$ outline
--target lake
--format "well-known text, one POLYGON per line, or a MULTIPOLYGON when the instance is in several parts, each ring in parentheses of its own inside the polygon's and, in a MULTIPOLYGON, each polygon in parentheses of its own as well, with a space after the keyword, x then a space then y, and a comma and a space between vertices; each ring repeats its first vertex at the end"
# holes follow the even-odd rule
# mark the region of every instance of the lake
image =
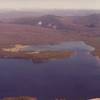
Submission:
MULTIPOLYGON (((82 42, 85 46, 81 45, 80 44, 78 41, 76 44, 76 47, 75 44, 74 44, 71 49, 68 47, 66 46, 70 44, 64 44, 63 43, 64 47, 65 47, 76 52, 75 55, 72 56, 68 58, 59 60, 54 60, 41 63, 35 63, 31 60, 17 59, 0 59, 0 97, 17 96, 33 96, 38 97, 39 100, 51 100, 51 98, 60 97, 64 97, 68 99, 69 100, 86 100, 90 98, 95 98, 100 97, 100 60, 99 58, 94 56, 89 53, 92 50, 94 50, 93 47, 87 45, 82 42), (86 48, 88 47, 89 49, 86 48)), ((64 50, 66 49, 64 48, 63 48, 64 50)), ((69 43, 71 44, 72 42, 69 43)))

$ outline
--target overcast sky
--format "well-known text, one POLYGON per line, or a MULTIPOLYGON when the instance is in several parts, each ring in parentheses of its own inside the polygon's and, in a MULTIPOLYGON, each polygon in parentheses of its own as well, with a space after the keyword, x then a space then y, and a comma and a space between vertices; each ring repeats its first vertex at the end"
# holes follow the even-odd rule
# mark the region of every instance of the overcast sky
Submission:
POLYGON ((6 9, 4 8, 15 9, 19 9, 17 10, 24 9, 100 9, 100 0, 0 0, 0 9, 6 9))

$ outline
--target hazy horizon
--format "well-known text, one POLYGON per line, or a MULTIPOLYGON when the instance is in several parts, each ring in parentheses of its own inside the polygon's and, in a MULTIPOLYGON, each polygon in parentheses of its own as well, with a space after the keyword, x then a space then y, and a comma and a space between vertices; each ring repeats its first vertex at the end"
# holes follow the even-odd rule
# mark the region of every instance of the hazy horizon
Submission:
POLYGON ((0 9, 5 9, 20 10, 32 10, 36 9, 40 10, 45 9, 82 9, 87 10, 85 9, 89 10, 88 9, 100 10, 100 0, 0 0, 0 9))

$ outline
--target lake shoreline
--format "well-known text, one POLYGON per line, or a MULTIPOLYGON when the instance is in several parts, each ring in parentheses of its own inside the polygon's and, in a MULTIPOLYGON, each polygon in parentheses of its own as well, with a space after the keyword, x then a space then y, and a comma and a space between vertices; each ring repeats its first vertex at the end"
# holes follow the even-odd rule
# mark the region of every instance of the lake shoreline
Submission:
POLYGON ((92 47, 92 43, 90 46, 88 42, 85 43, 84 41, 68 41, 66 42, 61 42, 60 44, 56 44, 50 45, 52 44, 44 45, 28 45, 16 44, 9 47, 4 47, 0 49, 0 58, 7 58, 20 59, 24 59, 39 60, 48 60, 61 59, 68 58, 74 55, 76 51, 77 52, 82 51, 86 52, 90 52, 91 54, 95 56, 97 54, 99 54, 95 52, 97 51, 93 45, 92 47))
POLYGON ((15 59, 25 59, 38 60, 47 60, 58 59, 62 59, 71 57, 74 53, 70 51, 47 51, 35 52, 37 51, 33 52, 21 52, 23 51, 15 52, 8 52, 0 51, 0 58, 3 58, 12 59, 10 58, 15 59))

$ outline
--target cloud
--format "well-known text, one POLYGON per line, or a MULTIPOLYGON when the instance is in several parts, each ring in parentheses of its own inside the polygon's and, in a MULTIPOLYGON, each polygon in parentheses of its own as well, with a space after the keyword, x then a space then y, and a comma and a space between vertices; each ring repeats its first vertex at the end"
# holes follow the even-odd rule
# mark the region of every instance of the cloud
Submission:
POLYGON ((100 4, 100 0, 0 0, 0 8, 3 8, 1 9, 5 8, 20 9, 55 9, 53 8, 60 9, 100 9, 100 5, 98 4, 100 4))

